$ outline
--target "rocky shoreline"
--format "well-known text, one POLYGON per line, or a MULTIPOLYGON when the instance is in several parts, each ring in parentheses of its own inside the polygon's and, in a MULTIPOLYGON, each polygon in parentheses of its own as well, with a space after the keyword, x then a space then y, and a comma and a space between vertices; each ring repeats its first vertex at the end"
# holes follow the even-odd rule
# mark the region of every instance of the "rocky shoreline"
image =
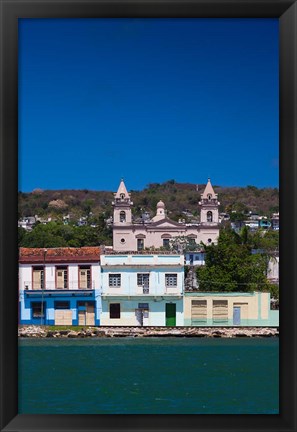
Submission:
POLYGON ((178 327, 171 328, 165 327, 84 327, 79 330, 67 329, 57 329, 55 330, 40 326, 21 326, 18 330, 18 336, 21 338, 93 338, 128 337, 198 337, 221 338, 230 338, 247 337, 251 338, 268 337, 279 337, 279 328, 261 327, 178 327))

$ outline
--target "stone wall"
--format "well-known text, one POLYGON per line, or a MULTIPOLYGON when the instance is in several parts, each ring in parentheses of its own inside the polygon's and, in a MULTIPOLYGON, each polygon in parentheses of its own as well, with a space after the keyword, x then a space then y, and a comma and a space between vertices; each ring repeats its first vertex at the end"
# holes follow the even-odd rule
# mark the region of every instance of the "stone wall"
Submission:
POLYGON ((279 331, 277 327, 273 328, 263 327, 218 327, 214 328, 200 327, 174 327, 170 328, 166 327, 87 327, 75 331, 70 328, 63 330, 54 330, 36 326, 23 326, 18 329, 18 337, 35 338, 85 338, 89 337, 93 338, 100 337, 200 337, 223 338, 250 337, 279 337, 279 331))

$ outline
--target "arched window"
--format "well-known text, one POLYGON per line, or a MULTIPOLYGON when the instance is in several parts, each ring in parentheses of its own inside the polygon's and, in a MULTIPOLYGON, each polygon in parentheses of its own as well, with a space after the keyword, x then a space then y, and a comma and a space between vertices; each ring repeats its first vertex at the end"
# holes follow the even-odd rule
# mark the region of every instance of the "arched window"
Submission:
POLYGON ((207 214, 207 222, 212 222, 213 220, 213 215, 211 211, 208 211, 207 214))
POLYGON ((126 212, 125 211, 121 211, 120 214, 120 222, 126 222, 126 212))
POLYGON ((122 200, 125 198, 125 194, 123 193, 122 194, 121 192, 120 197, 122 200))
POLYGON ((211 200, 212 196, 213 195, 209 194, 207 195, 209 202, 211 200))

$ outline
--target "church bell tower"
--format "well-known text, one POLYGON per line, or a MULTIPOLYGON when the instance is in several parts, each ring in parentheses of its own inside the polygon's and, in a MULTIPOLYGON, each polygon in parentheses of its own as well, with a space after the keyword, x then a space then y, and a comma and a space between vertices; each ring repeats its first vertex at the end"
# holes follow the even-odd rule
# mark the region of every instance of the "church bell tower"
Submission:
POLYGON ((201 195, 201 201, 199 202, 200 210, 200 221, 201 225, 214 225, 219 223, 219 207, 220 203, 218 201, 218 195, 214 191, 209 178, 204 191, 201 195))
POLYGON ((130 198, 130 194, 128 193, 123 179, 122 178, 119 187, 117 191, 114 195, 114 200, 112 204, 114 208, 113 217, 113 225, 119 225, 123 226, 128 224, 128 225, 132 223, 132 213, 131 208, 133 204, 130 198))

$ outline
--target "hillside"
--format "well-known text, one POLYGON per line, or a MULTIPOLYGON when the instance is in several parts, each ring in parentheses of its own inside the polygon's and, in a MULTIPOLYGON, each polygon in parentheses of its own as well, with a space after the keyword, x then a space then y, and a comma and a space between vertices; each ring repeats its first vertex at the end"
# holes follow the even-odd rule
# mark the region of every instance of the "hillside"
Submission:
MULTIPOLYGON (((55 217, 69 214, 74 220, 92 213, 94 217, 104 214, 105 219, 112 215, 112 209, 113 193, 106 191, 76 190, 46 190, 36 189, 30 193, 19 192, 19 218, 38 215, 40 217, 55 217)), ((176 183, 173 179, 163 183, 151 183, 143 191, 135 191, 131 190, 134 216, 139 217, 143 211, 148 211, 152 217, 155 213, 157 201, 163 200, 170 218, 176 220, 180 217, 186 218, 184 212, 190 213, 195 217, 198 213, 198 203, 205 184, 176 183)), ((238 212, 246 212, 250 211, 269 216, 279 208, 279 190, 275 188, 258 188, 254 186, 240 187, 224 187, 213 185, 215 192, 218 193, 220 204, 220 212, 230 212, 234 210, 238 212)))

